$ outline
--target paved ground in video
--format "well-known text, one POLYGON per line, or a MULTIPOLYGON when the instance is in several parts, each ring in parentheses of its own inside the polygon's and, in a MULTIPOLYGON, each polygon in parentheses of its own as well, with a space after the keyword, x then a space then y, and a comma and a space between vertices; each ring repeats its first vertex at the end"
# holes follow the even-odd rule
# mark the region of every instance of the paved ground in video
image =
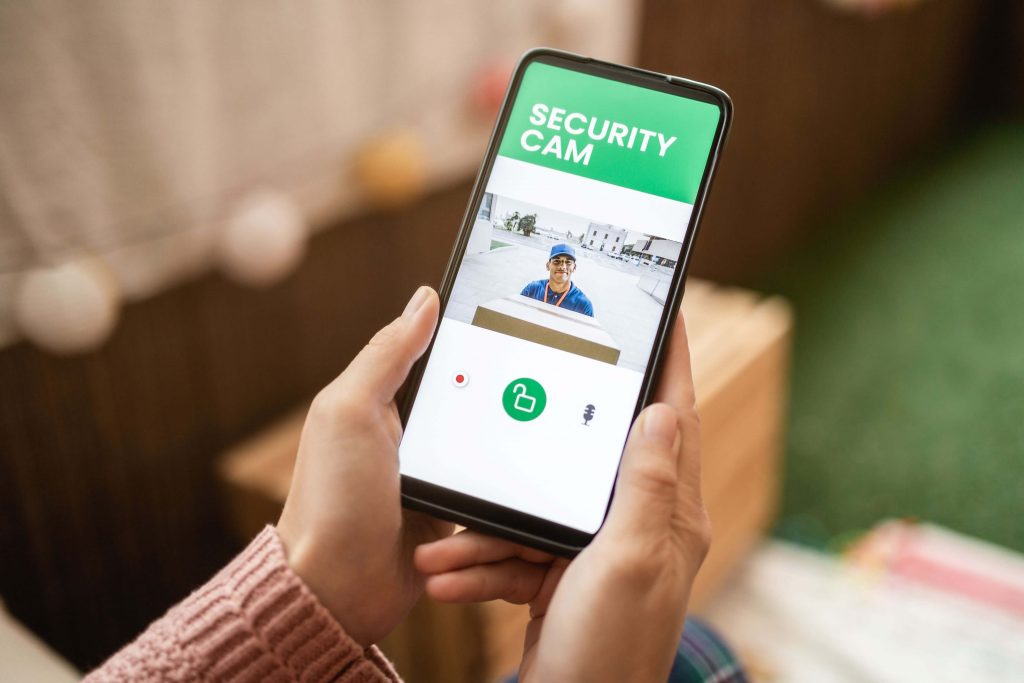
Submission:
MULTIPOLYGON (((664 269, 615 260, 604 254, 577 248, 577 270, 572 279, 592 301, 598 321, 621 347, 620 366, 643 371, 662 307, 652 296, 637 286, 642 276, 668 280, 671 274, 664 269)), ((477 305, 493 299, 519 293, 527 282, 546 277, 545 264, 554 239, 537 235, 526 237, 496 227, 492 234, 492 240, 510 245, 465 258, 445 316, 467 323, 471 322, 477 305)))

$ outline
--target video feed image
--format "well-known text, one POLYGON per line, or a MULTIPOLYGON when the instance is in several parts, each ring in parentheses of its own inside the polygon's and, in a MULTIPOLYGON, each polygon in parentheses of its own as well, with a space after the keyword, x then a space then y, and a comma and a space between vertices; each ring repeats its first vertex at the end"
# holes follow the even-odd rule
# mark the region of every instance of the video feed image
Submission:
POLYGON ((494 193, 484 195, 444 317, 640 372, 644 372, 682 244, 656 237, 639 230, 605 223, 598 217, 575 216, 494 193))

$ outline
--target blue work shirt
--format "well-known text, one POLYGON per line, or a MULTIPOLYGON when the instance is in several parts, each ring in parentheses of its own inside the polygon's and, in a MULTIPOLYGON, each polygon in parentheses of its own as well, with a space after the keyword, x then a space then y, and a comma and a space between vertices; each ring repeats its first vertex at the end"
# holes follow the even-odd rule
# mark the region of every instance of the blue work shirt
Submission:
MULTIPOLYGON (((570 283, 570 288, 564 295, 565 299, 561 304, 561 308, 584 314, 593 317, 594 313, 593 305, 588 298, 574 283, 570 283)), ((545 300, 545 290, 549 283, 549 279, 541 279, 527 284, 520 294, 540 301, 545 300)), ((557 305, 563 296, 549 289, 546 303, 553 305, 557 305)))

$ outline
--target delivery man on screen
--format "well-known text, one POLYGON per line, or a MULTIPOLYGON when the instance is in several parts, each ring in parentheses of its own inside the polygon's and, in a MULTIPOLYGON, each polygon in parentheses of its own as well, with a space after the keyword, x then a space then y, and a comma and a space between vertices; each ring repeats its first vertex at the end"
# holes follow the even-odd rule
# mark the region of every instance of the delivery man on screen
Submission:
POLYGON ((553 246, 546 266, 549 274, 549 278, 537 280, 526 285, 520 293, 523 295, 564 309, 594 317, 593 305, 586 295, 570 280, 576 266, 575 250, 568 244, 561 243, 553 246))

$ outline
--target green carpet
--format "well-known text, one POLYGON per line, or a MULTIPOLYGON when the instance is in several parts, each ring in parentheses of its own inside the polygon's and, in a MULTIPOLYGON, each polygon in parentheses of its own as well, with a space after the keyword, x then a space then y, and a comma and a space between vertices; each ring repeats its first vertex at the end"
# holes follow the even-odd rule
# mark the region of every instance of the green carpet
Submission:
POLYGON ((819 546, 867 528, 886 516, 912 516, 1024 551, 1024 125, 1000 125, 974 135, 891 182, 842 220, 823 225, 808 247, 783 264, 761 289, 781 293, 793 302, 797 317, 782 512, 777 534, 819 546))

